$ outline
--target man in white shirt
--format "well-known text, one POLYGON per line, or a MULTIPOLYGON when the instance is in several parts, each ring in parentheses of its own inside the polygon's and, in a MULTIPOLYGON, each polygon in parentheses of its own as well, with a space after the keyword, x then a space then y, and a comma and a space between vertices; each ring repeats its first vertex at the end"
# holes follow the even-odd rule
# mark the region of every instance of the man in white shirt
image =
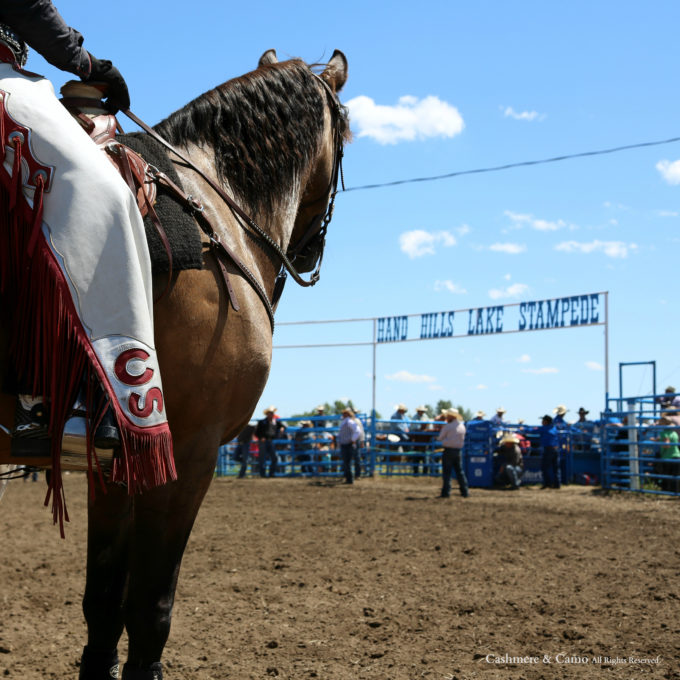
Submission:
POLYGON ((439 432, 438 439, 442 444, 444 448, 442 456, 442 471, 443 483, 440 498, 450 498, 451 484, 451 476, 454 469, 458 482, 461 496, 465 498, 469 496, 467 479, 463 470, 461 451, 464 444, 466 429, 460 417, 459 411, 453 407, 445 411, 446 423, 439 432))
POLYGON ((342 412, 343 419, 340 425, 337 437, 337 440, 340 446, 343 464, 343 470, 346 484, 353 484, 352 467, 352 461, 357 469, 359 465, 358 456, 358 443, 362 432, 351 408, 347 407, 342 412))

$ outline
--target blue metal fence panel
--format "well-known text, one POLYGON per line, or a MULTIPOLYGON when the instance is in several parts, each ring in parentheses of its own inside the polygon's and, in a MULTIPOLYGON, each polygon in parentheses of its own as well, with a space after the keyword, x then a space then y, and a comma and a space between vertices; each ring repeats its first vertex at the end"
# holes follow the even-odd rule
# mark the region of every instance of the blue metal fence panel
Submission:
POLYGON ((602 415, 601 487, 610 490, 618 490, 665 496, 680 496, 680 453, 677 436, 680 432, 680 410, 663 401, 670 399, 669 394, 611 399, 602 415), (666 441, 670 435, 673 441, 666 441))
MULTIPOLYGON (((573 425, 560 434, 562 482, 592 484, 602 483, 604 488, 640 490, 650 493, 675 493, 673 485, 680 474, 680 460, 661 467, 655 457, 661 445, 654 437, 654 427, 645 421, 654 408, 654 402, 639 405, 636 401, 634 409, 638 423, 634 426, 635 438, 627 437, 631 429, 618 422, 630 412, 604 412, 600 421, 580 426, 573 425)), ((374 419, 361 413, 360 417, 365 433, 365 443, 360 449, 362 475, 407 476, 417 475, 441 476, 441 448, 436 438, 441 421, 405 421, 411 432, 408 440, 399 439, 394 421, 374 419)), ((340 416, 319 416, 314 417, 281 418, 286 427, 286 438, 274 441, 279 461, 277 476, 342 477, 342 461, 336 439, 340 416)), ((541 484, 543 480, 541 461, 541 449, 536 427, 522 424, 504 424, 499 428, 486 421, 468 421, 463 461, 470 486, 488 488, 494 485, 498 464, 494 452, 503 433, 514 432, 522 435, 525 439, 523 484, 541 484)), ((220 447, 216 469, 217 476, 237 476, 242 468, 235 441, 220 447)), ((250 448, 248 468, 251 475, 259 474, 257 446, 255 442, 250 448)))

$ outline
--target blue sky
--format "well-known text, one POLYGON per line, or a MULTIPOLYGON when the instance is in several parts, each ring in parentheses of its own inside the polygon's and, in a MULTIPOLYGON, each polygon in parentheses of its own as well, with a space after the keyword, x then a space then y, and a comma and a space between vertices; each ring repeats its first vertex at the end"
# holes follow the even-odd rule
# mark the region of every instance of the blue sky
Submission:
MULTIPOLYGON (((346 149, 344 170, 347 188, 680 137, 680 95, 677 84, 679 4, 673 1, 469 2, 401 2, 287 3, 117 2, 113 10, 70 0, 55 2, 67 21, 86 36, 85 46, 98 57, 112 59, 129 81, 134 112, 152 124, 214 85, 254 68, 261 53, 275 47, 280 59, 296 55, 310 62, 327 59, 337 47, 349 60, 349 79, 341 97, 350 108, 354 140, 346 149)), ((609 392, 618 396, 619 362, 655 361, 658 392, 670 384, 680 387, 680 360, 674 346, 680 332, 675 294, 680 218, 680 144, 676 143, 563 162, 341 194, 330 230, 320 284, 309 290, 289 282, 277 314, 278 322, 395 316, 482 307, 609 291, 609 392)), ((605 328, 594 327, 380 345, 376 353, 376 408, 387 417, 399 401, 411 407, 444 399, 489 413, 504 405, 509 420, 534 420, 560 403, 568 406, 572 419, 581 405, 595 413, 604 407, 605 328)), ((366 410, 372 406, 373 351, 370 346, 308 349, 275 348, 270 380, 255 414, 271 403, 284 415, 313 408, 318 402, 349 398, 366 410)), ((372 341, 371 322, 277 327, 274 345, 372 341)), ((652 375, 649 365, 624 369, 624 391, 629 394, 651 393, 652 375)), ((45 73, 59 86, 68 78, 32 55, 28 68, 45 73)))

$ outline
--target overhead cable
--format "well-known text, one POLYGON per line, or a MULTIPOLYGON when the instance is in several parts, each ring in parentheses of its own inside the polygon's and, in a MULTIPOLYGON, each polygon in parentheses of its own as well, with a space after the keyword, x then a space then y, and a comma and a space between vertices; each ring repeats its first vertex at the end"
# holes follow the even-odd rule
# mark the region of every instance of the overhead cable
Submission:
POLYGON ((628 150, 674 143, 680 141, 680 137, 675 137, 670 139, 640 143, 599 150, 563 155, 545 159, 517 162, 496 166, 451 172, 446 174, 391 181, 383 183, 370 184, 345 188, 346 192, 380 188, 413 183, 426 182, 468 175, 494 172, 516 168, 557 162, 571 159, 610 154, 628 150))

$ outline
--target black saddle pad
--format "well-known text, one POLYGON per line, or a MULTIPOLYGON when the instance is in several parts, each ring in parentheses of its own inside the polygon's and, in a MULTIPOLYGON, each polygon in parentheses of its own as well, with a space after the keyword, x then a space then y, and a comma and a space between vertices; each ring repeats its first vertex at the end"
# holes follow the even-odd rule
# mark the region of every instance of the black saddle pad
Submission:
MULTIPOLYGON (((203 261, 200 231, 193 216, 161 188, 159 188, 155 208, 170 243, 173 260, 173 271, 191 269, 203 269, 203 261)), ((182 186, 178 176, 163 146, 145 133, 132 133, 117 136, 117 140, 139 154, 149 163, 155 166, 179 186, 182 186)), ((168 257, 164 246, 149 217, 144 220, 153 273, 167 273, 169 269, 168 257)))

